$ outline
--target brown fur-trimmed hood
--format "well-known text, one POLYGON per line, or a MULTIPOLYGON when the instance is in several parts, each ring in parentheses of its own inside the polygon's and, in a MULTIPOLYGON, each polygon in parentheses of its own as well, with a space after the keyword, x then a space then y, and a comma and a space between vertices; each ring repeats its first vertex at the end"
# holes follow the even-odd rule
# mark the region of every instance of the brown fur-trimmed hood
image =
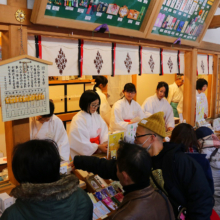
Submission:
POLYGON ((71 174, 69 175, 65 175, 61 176, 60 180, 57 181, 52 183, 40 184, 25 183, 20 185, 16 187, 11 191, 10 195, 16 198, 18 198, 22 200, 33 201, 57 200, 61 200, 66 198, 70 196, 74 191, 76 191, 79 184, 79 180, 75 175, 71 174))

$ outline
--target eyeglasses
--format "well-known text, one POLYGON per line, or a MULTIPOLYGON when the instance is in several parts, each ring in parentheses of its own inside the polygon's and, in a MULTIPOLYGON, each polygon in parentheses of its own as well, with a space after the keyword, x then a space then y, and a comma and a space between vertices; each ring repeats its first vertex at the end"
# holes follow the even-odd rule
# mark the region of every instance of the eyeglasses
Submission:
POLYGON ((93 108, 99 108, 101 106, 99 105, 89 105, 93 108))
POLYGON ((153 134, 143 134, 145 135, 134 136, 135 140, 137 138, 143 137, 149 135, 155 135, 153 134))

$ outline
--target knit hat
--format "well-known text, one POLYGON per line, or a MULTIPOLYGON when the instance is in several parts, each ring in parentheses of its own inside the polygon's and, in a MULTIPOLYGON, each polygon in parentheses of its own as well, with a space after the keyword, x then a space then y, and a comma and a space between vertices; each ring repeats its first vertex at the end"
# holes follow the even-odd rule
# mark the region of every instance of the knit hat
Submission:
POLYGON ((196 132, 197 139, 201 139, 207 136, 214 134, 212 130, 210 128, 206 127, 202 127, 198 128, 195 132, 196 132))
POLYGON ((149 117, 141 120, 138 125, 148 129, 153 132, 164 138, 165 137, 166 137, 165 125, 164 116, 164 112, 157 112, 149 117))

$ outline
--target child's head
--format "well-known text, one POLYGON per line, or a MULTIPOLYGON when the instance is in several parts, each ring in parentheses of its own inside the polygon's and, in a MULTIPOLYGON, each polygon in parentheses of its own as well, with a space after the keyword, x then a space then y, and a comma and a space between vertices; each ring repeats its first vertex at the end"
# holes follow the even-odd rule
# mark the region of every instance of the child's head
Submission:
POLYGON ((52 116, 53 116, 55 108, 54 104, 52 100, 51 101, 50 99, 49 104, 50 113, 46 115, 36 116, 36 120, 43 124, 45 122, 49 121, 52 116))
POLYGON ((86 91, 82 94, 80 98, 79 105, 81 109, 82 110, 90 114, 95 113, 97 110, 98 114, 99 112, 101 101, 99 96, 95 91, 91 90, 88 90, 86 91))
POLYGON ((124 93, 125 98, 129 101, 130 101, 135 97, 136 91, 135 85, 132 83, 127 83, 124 87, 123 93, 124 93))

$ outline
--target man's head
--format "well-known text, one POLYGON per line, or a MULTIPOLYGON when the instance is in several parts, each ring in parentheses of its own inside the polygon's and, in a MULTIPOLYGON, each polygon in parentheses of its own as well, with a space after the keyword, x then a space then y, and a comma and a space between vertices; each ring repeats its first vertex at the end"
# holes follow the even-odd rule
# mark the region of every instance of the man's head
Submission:
POLYGON ((145 149, 141 147, 134 144, 130 144, 123 142, 121 142, 120 146, 117 152, 117 175, 120 181, 123 186, 140 183, 149 183, 149 181, 151 170, 151 159, 149 155, 145 149))
POLYGON ((49 114, 40 116, 36 116, 36 120, 43 124, 44 122, 48 122, 53 115, 54 113, 54 108, 55 110, 54 104, 52 100, 49 101, 49 105, 50 113, 49 114))
POLYGON ((138 127, 136 132, 135 143, 146 149, 151 156, 153 156, 162 150, 163 146, 163 139, 166 135, 165 130, 164 112, 158 112, 145 119, 143 119, 139 122, 138 127))
POLYGON ((16 179, 19 183, 50 183, 59 180, 60 176, 59 172, 60 168, 60 161, 61 161, 57 146, 55 142, 51 140, 33 140, 20 144, 19 144, 14 148, 12 164, 12 168, 14 175, 16 179))
POLYGON ((176 78, 175 82, 179 88, 180 87, 184 84, 184 75, 177 75, 176 78))

